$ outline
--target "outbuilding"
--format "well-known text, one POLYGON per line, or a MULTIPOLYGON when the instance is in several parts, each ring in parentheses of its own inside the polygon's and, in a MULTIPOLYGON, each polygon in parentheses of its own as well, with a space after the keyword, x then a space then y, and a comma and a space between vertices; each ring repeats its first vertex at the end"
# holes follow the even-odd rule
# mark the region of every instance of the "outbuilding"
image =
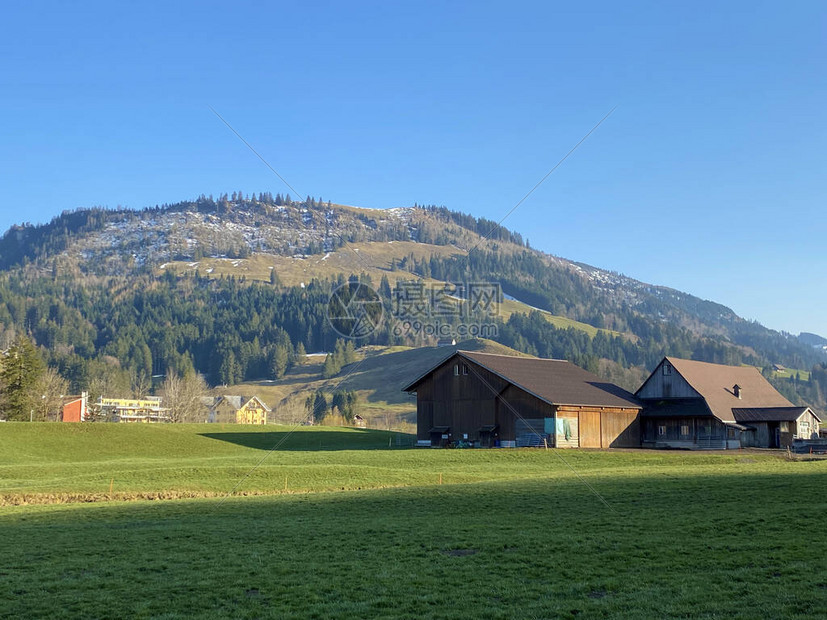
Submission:
POLYGON ((456 351, 407 385, 403 390, 417 395, 417 443, 421 446, 464 445, 478 447, 518 447, 543 445, 576 448, 639 447, 641 403, 631 393, 567 361, 462 351, 456 351))

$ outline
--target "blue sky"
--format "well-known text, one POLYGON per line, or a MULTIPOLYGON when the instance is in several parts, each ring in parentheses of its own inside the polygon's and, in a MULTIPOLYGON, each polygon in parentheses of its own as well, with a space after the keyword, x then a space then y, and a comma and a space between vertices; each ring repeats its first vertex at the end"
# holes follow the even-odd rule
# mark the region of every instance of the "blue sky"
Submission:
POLYGON ((208 109, 213 105, 299 192, 341 203, 380 208, 432 203, 498 220, 615 105, 612 116, 505 222, 542 250, 712 299, 772 328, 827 334, 827 216, 824 212, 827 170, 827 5, 820 3, 509 2, 173 3, 135 5, 19 3, 4 10, 5 34, 0 43, 0 185, 3 189, 0 230, 21 222, 44 223, 63 210, 92 205, 140 207, 233 190, 285 192, 286 188, 208 109))

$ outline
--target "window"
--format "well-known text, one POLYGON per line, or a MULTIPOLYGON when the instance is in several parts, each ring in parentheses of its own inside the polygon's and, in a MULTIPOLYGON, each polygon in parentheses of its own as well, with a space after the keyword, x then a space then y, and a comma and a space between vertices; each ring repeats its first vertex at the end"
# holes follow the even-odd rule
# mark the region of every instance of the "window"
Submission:
POLYGON ((789 422, 783 421, 780 424, 780 431, 783 432, 789 432, 789 422))
POLYGON ((686 437, 688 437, 690 433, 689 429, 689 425, 681 425, 680 429, 681 435, 681 436, 686 437))
POLYGON ((665 377, 672 374, 672 365, 667 362, 665 362, 662 367, 662 373, 665 377))
POLYGON ((667 427, 664 425, 659 425, 658 428, 658 436, 665 436, 667 431, 667 427))
POLYGON ((464 375, 468 375, 469 370, 467 365, 463 363, 462 368, 462 374, 464 375))
POLYGON ((454 376, 459 376, 459 365, 454 365, 453 372, 454 376))
POLYGON ((809 424, 807 421, 803 421, 799 423, 799 432, 800 436, 807 438, 809 435, 809 424))

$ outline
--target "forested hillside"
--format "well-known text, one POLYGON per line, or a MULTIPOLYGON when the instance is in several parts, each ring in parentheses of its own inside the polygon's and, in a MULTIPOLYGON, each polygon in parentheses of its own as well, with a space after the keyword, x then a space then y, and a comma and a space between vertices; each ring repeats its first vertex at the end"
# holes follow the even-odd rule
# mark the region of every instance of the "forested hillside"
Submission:
POLYGON ((332 351, 340 335, 332 330, 325 314, 331 291, 348 280, 360 281, 377 290, 385 307, 385 321, 357 345, 434 345, 436 336, 400 330, 394 318, 394 288, 404 282, 495 282, 517 310, 507 314, 448 316, 440 320, 450 326, 484 322, 495 327, 491 339, 529 354, 567 359, 632 389, 664 354, 715 362, 758 365, 793 400, 824 407, 827 379, 825 352, 793 337, 741 319, 723 305, 532 250, 521 236, 491 222, 435 207, 415 207, 382 211, 347 207, 309 198, 301 202, 268 194, 245 196, 240 193, 135 211, 94 209, 65 213, 44 226, 19 226, 8 231, 0 241, 0 351, 23 338, 33 341, 43 361, 69 383, 70 389, 145 393, 154 389, 152 376, 200 372, 213 385, 277 377, 304 351, 332 351), (806 380, 773 376, 772 363, 809 372, 806 380), (589 330, 554 325, 555 315, 599 329, 589 330), (208 259, 225 260, 223 270, 201 267, 208 259), (256 260, 261 271, 244 270, 256 260))

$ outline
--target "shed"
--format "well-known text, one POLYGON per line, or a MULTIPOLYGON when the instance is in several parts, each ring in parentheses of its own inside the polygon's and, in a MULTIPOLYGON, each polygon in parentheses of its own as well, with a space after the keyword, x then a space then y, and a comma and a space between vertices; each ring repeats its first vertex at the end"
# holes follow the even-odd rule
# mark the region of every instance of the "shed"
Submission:
POLYGON ((567 361, 462 351, 455 351, 403 388, 417 394, 417 444, 423 446, 440 446, 462 442, 478 447, 520 447, 547 444, 554 447, 588 448, 635 447, 640 445, 639 416, 641 405, 632 394, 567 361))

